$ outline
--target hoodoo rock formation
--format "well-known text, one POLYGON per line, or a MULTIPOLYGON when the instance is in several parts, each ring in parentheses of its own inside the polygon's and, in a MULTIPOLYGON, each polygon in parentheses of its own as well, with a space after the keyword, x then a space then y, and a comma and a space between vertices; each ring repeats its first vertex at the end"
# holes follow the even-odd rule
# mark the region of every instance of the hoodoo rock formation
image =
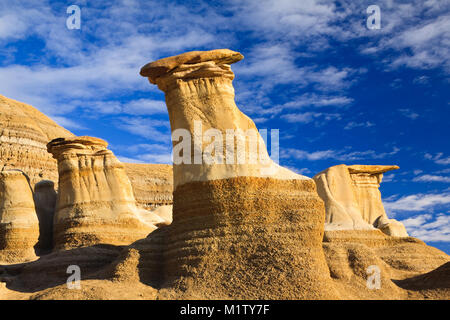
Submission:
POLYGON ((107 143, 101 139, 83 136, 70 139, 55 139, 48 143, 48 150, 58 162, 59 181, 56 211, 54 221, 54 243, 56 249, 88 246, 99 244, 126 245, 143 238, 156 229, 155 225, 164 222, 159 216, 137 208, 131 185, 123 166, 117 159, 111 151, 106 149, 107 143))
POLYGON ((20 170, 9 170, 7 171, 0 171, 0 264, 6 264, 19 263, 36 259, 35 248, 34 248, 38 241, 39 233, 39 225, 37 217, 31 188, 26 176, 20 170))
MULTIPOLYGON (((75 137, 72 133, 59 125, 32 106, 5 97, 0 94, 0 169, 20 169, 30 178, 31 187, 43 180, 52 180, 56 186, 58 182, 58 173, 56 160, 47 151, 46 145, 50 141, 57 138, 66 138, 75 137)), ((151 209, 172 204, 172 165, 136 164, 124 163, 125 169, 130 178, 136 200, 139 206, 146 209, 151 209)))
POLYGON ((253 121, 239 110, 234 100, 234 89, 232 83, 234 77, 230 64, 240 61, 243 57, 240 53, 225 49, 219 49, 205 52, 197 51, 185 53, 178 56, 162 59, 145 65, 141 70, 140 74, 148 78, 151 83, 156 84, 164 92, 170 120, 174 149, 174 156, 183 158, 179 164, 175 159, 173 168, 174 180, 174 188, 185 183, 196 181, 206 181, 236 177, 272 177, 278 179, 308 179, 276 164, 269 157, 264 141, 260 135, 253 121), (182 136, 183 132, 189 133, 188 137, 182 136), (207 150, 214 150, 206 155, 207 150), (210 153, 213 158, 206 158, 210 153), (180 146, 188 146, 188 148, 180 148, 180 146))
POLYGON ((60 137, 71 137, 74 135, 58 125, 49 118, 31 106, 5 97, 0 95, 0 122, 1 126, 0 135, 0 168, 9 169, 21 169, 30 179, 31 186, 42 180, 48 180, 57 181, 57 163, 47 151, 46 145, 50 140, 60 137))
POLYGON ((325 230, 370 230, 376 228, 391 236, 407 237, 408 235, 404 226, 399 222, 393 219, 388 218, 384 209, 379 188, 384 172, 399 168, 395 166, 365 165, 355 165, 349 166, 343 165, 339 165, 328 168, 314 177, 319 195, 325 203, 326 213, 326 219, 325 230))
POLYGON ((155 61, 143 67, 140 73, 164 91, 172 130, 174 166, 156 165, 121 164, 103 140, 86 136, 75 137, 29 106, 0 97, 0 162, 3 168, 15 168, 23 171, 0 170, 0 299, 316 299, 450 299, 449 276, 450 257, 445 253, 409 236, 401 223, 388 218, 382 204, 379 186, 384 172, 398 168, 394 166, 334 166, 309 179, 281 167, 269 158, 266 146, 254 123, 234 103, 233 74, 229 65, 242 59, 242 54, 229 50, 214 50, 205 52, 195 51, 155 61), (67 266, 76 265, 82 269, 80 290, 69 290, 67 266), (47 145, 49 154, 44 154, 42 146, 54 137, 47 145), (25 177, 31 175, 31 186, 25 177))
MULTIPOLYGON (((322 249, 322 240, 325 214, 323 204, 316 192, 313 180, 296 174, 270 161, 263 164, 248 162, 255 154, 254 150, 246 149, 243 163, 232 163, 206 162, 205 157, 198 163, 195 158, 197 152, 204 152, 208 143, 202 140, 195 142, 200 136, 208 136, 208 130, 214 130, 215 139, 224 139, 228 130, 255 132, 259 153, 268 160, 268 153, 253 121, 241 112, 235 104, 232 82, 234 76, 229 64, 242 60, 243 56, 230 50, 215 50, 206 52, 191 52, 150 63, 141 69, 141 74, 164 91, 173 135, 178 129, 186 130, 193 138, 193 145, 183 151, 184 162, 174 165, 174 194, 173 223, 167 227, 166 245, 163 254, 161 298, 264 298, 268 299, 299 298, 337 298, 337 293, 333 289, 322 249)), ((227 151, 238 151, 234 144, 226 141, 221 141, 227 151)), ((234 142, 246 137, 238 134, 234 142)), ((174 153, 178 147, 174 140, 174 153)))

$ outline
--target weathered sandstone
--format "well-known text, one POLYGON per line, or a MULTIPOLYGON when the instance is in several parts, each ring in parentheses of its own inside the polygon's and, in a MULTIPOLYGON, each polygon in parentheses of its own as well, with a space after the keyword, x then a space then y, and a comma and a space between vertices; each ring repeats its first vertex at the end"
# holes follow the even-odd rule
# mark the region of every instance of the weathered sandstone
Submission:
MULTIPOLYGON (((183 154, 183 163, 174 163, 173 169, 174 179, 174 188, 185 183, 196 181, 206 181, 218 179, 247 176, 258 177, 272 177, 278 179, 308 179, 276 164, 270 159, 264 142, 253 121, 239 110, 234 100, 234 89, 232 83, 234 75, 229 64, 240 61, 243 57, 240 53, 225 49, 204 52, 200 51, 189 52, 178 56, 162 59, 145 65, 141 70, 141 75, 147 77, 151 83, 155 83, 164 92, 169 115, 173 138, 184 140, 178 137, 178 129, 187 130, 190 134, 189 155, 183 154), (205 151, 207 147, 214 150, 214 159, 208 162, 201 153, 205 151), (244 152, 239 153, 238 149, 241 144, 246 146, 244 152), (248 146, 252 141, 254 148, 248 146), (230 137, 227 141, 227 130, 230 137), (219 153, 218 144, 222 147, 219 153)), ((173 141, 175 156, 179 155, 176 145, 181 145, 187 141, 173 141)))
MULTIPOLYGON (((50 221, 55 195, 51 182, 36 183, 34 197, 41 235, 37 248, 45 253, 37 260, 24 263, 10 264, 36 258, 30 249, 37 238, 27 240, 24 230, 16 227, 6 241, 17 249, 25 244, 26 250, 3 251, 10 262, 3 262, 0 249, 0 299, 300 299, 450 299, 449 275, 450 257, 438 249, 428 246, 421 240, 406 236, 394 237, 405 228, 386 217, 378 187, 387 166, 339 166, 323 176, 323 184, 316 188, 327 187, 333 201, 325 202, 334 212, 324 232, 325 216, 324 205, 317 193, 314 181, 280 168, 270 175, 264 169, 268 164, 221 164, 177 165, 178 174, 172 177, 171 166, 120 164, 102 140, 88 137, 68 137, 51 141, 49 148, 57 159, 60 177, 55 220, 56 249, 48 253, 51 236, 45 229, 51 228, 50 221), (81 268, 81 290, 69 290, 67 267, 75 264, 81 268), (380 271, 380 289, 368 288, 368 269, 380 271), (175 180, 173 215, 172 225, 172 184, 171 179, 175 180), (139 210, 135 203, 153 212, 139 210), (153 229, 162 226, 146 235, 145 228, 153 229)), ((195 133, 196 119, 201 119, 202 127, 217 126, 221 134, 230 122, 237 128, 253 128, 254 124, 238 111, 230 94, 232 74, 228 64, 243 59, 241 54, 227 50, 215 50, 207 52, 194 52, 159 60, 144 67, 142 73, 165 90, 172 128, 183 128, 182 124, 192 125, 187 132, 195 133)), ((3 192, 0 186, 0 218, 4 208, 12 220, 29 221, 22 216, 32 216, 31 188, 26 188, 22 176, 14 186, 27 191, 11 197, 11 183, 3 192), (15 202, 3 201, 2 193, 15 202)), ((268 155, 265 146, 261 143, 263 154, 268 155)), ((249 151, 244 154, 248 160, 253 153, 249 151)), ((278 168, 272 161, 268 167, 278 168)), ((28 142, 21 140, 26 150, 28 142)))
MULTIPOLYGON (((371 230, 345 230, 325 231, 323 246, 330 273, 341 299, 450 299, 450 287, 444 287, 425 281, 416 284, 414 288, 410 285, 415 279, 423 277, 428 273, 435 274, 445 266, 449 264, 450 257, 442 251, 427 245, 421 240, 411 237, 391 237, 376 229, 371 230), (376 267, 380 272, 380 288, 372 289, 367 286, 367 280, 370 274, 367 269, 376 267)), ((440 279, 445 282, 446 277, 440 279)))
MULTIPOLYGON (((164 230, 165 246, 162 252, 162 263, 149 264, 150 280, 162 275, 160 298, 179 298, 210 299, 225 298, 257 299, 336 298, 337 294, 332 285, 322 249, 322 241, 325 215, 323 204, 316 192, 313 180, 296 174, 273 163, 248 163, 253 151, 246 149, 244 163, 195 163, 195 148, 204 151, 208 144, 202 141, 191 149, 190 163, 174 164, 174 194, 173 223, 164 230), (263 170, 271 167, 276 169, 272 172, 263 170)), ((142 68, 141 73, 165 92, 172 133, 179 129, 185 129, 196 139, 196 126, 201 125, 200 135, 213 128, 225 136, 227 130, 257 130, 253 121, 241 112, 235 104, 232 82, 234 76, 229 64, 243 59, 239 53, 228 50, 215 50, 207 52, 193 52, 153 62, 142 68)), ((258 132, 257 136, 259 153, 268 158, 268 152, 258 132)), ((151 234, 148 245, 155 249, 161 241, 151 234)), ((147 258, 157 260, 157 255, 148 253, 147 258)), ((225 150, 230 147, 224 141, 225 150)), ((174 153, 177 145, 174 140, 174 153)))
POLYGON ((5 97, 0 95, 0 122, 1 126, 0 135, 0 168, 9 169, 21 169, 30 179, 31 186, 42 180, 48 180, 57 181, 57 163, 47 151, 46 145, 50 140, 60 137, 70 137, 74 135, 58 125, 52 120, 31 106, 5 97))
POLYGON ((56 249, 104 244, 125 245, 142 238, 155 229, 155 225, 164 221, 159 216, 137 208, 131 185, 123 166, 117 159, 111 151, 106 149, 107 143, 101 139, 89 137, 77 137, 70 139, 56 139, 49 142, 48 149, 58 161, 59 182, 57 203, 54 221, 54 243, 56 249))
MULTIPOLYGON (((72 133, 57 124, 35 108, 31 106, 5 97, 0 94, 0 169, 20 169, 30 178, 30 183, 32 187, 41 180, 51 180, 57 185, 58 177, 57 162, 47 151, 46 145, 51 140, 58 138, 66 138, 75 137, 72 133)), ((136 200, 139 206, 145 209, 152 209, 158 206, 172 204, 172 165, 136 164, 124 163, 125 169, 130 178, 136 200)))
POLYGON ((162 164, 145 164, 123 163, 126 173, 129 178, 133 188, 133 193, 137 203, 140 207, 148 210, 152 210, 160 206, 167 206, 172 205, 173 182, 172 165, 162 164))
POLYGON ((21 171, 15 170, 9 171, 0 171, 0 264, 18 263, 37 259, 34 248, 38 241, 39 233, 39 226, 34 204, 32 191, 26 176, 21 171))
POLYGON ((399 222, 393 219, 388 218, 383 206, 379 189, 379 185, 382 181, 383 173, 390 170, 398 169, 398 166, 360 165, 347 166, 345 165, 339 165, 328 168, 314 177, 319 195, 325 203, 326 213, 326 221, 325 230, 370 230, 374 228, 378 228, 388 235, 395 236, 404 237, 408 236, 405 227, 399 222))

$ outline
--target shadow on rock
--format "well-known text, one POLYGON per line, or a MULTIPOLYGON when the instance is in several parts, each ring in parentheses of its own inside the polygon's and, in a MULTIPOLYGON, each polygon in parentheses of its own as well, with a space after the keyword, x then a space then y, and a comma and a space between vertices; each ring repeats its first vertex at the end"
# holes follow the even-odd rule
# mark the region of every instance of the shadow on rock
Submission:
POLYGON ((444 289, 450 289, 450 261, 441 266, 427 273, 401 280, 393 280, 393 282, 403 289, 417 291, 423 290, 444 289))
POLYGON ((30 293, 39 291, 66 283, 72 273, 67 271, 69 266, 74 265, 79 266, 81 273, 81 280, 94 279, 101 279, 102 270, 116 259, 122 251, 124 247, 109 245, 95 245, 95 246, 79 248, 63 251, 53 252, 47 255, 42 256, 37 260, 32 262, 10 265, 0 265, 0 282, 5 282, 8 289, 17 291, 30 293))

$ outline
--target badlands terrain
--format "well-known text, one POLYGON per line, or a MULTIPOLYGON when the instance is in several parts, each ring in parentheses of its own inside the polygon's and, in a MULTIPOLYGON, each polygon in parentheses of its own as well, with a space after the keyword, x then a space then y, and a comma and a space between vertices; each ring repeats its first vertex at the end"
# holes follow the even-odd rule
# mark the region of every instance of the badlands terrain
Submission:
MULTIPOLYGON (((299 175, 269 160, 261 164, 248 161, 225 163, 195 161, 196 148, 206 149, 206 142, 183 151, 183 162, 172 165, 121 163, 109 149, 106 141, 96 137, 76 136, 31 106, 0 95, 0 299, 450 299, 450 256, 409 235, 401 223, 388 217, 383 207, 379 187, 385 172, 400 169, 394 165, 341 165, 330 167, 310 178, 299 175), (68 285, 70 266, 80 269, 81 280, 78 287, 68 285)), ((164 92, 172 132, 182 129, 195 136, 196 126, 201 125, 201 134, 213 129, 224 136, 227 130, 257 131, 254 122, 239 110, 234 101, 233 74, 230 65, 244 59, 240 53, 224 49, 201 52, 190 52, 149 63, 139 73, 164 92)), ((259 154, 269 158, 262 138, 256 134, 259 154)), ((222 141, 225 150, 234 154, 234 146, 222 141)), ((256 153, 248 147, 244 159, 251 159, 256 153)), ((237 133, 235 139, 246 139, 237 133)))

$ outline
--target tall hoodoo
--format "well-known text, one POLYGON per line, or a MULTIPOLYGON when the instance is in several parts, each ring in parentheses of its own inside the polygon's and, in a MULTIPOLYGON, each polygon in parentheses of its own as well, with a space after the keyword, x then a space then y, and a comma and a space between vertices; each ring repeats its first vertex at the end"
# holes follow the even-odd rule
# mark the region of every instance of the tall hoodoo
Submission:
POLYGON ((21 171, 15 170, 10 170, 6 171, 0 171, 0 264, 19 263, 37 259, 34 248, 38 241, 39 233, 39 225, 37 217, 31 188, 26 176, 21 171))
POLYGON ((384 209, 379 188, 384 173, 388 171, 398 169, 398 166, 364 165, 354 165, 350 166, 342 165, 337 165, 329 168, 316 175, 313 179, 316 181, 318 192, 325 204, 326 212, 326 230, 367 230, 378 228, 388 235, 406 237, 408 236, 405 227, 399 222, 393 219, 388 218, 384 209))
POLYGON ((169 115, 173 138, 181 140, 173 142, 174 146, 174 157, 179 156, 179 146, 187 142, 178 136, 179 130, 187 130, 190 134, 189 150, 184 149, 183 160, 179 164, 175 159, 173 168, 174 180, 174 188, 185 183, 196 181, 207 181, 217 179, 246 176, 259 177, 273 177, 279 179, 308 179, 282 167, 270 160, 264 141, 260 135, 253 121, 239 110, 234 99, 234 89, 232 83, 235 74, 231 71, 230 64, 240 61, 243 57, 240 53, 225 49, 188 52, 180 55, 159 60, 145 65, 141 70, 140 74, 148 78, 150 83, 157 84, 160 89, 164 91, 169 115), (205 154, 209 147, 214 149, 213 161, 206 159, 205 154))
POLYGON ((97 138, 83 136, 70 139, 54 139, 48 143, 48 150, 58 162, 59 182, 56 211, 54 221, 54 240, 55 248, 59 249, 100 244, 127 245, 139 239, 145 238, 147 234, 156 229, 155 224, 164 222, 156 215, 137 208, 131 184, 122 165, 110 150, 106 150, 107 142, 97 138))
POLYGON ((174 197, 173 222, 167 229, 167 247, 164 251, 163 271, 164 279, 160 293, 161 297, 213 298, 336 298, 322 249, 322 241, 325 215, 323 204, 316 192, 314 180, 296 174, 268 160, 268 152, 252 120, 240 111, 234 102, 233 73, 229 65, 244 58, 239 52, 222 49, 203 52, 199 51, 191 52, 149 63, 141 69, 141 75, 164 91, 174 140, 174 158, 179 148, 179 143, 194 142, 182 151, 182 163, 174 163, 174 197), (220 162, 220 149, 214 144, 214 161, 210 162, 203 156, 210 146, 212 136, 227 151, 232 151, 239 156, 237 144, 243 141, 247 146, 240 162, 220 162), (225 138, 229 129, 236 133, 231 143, 225 138), (190 134, 177 142, 179 130, 184 130, 190 134), (258 151, 250 148, 250 138, 258 142, 258 151), (263 156, 263 162, 251 162, 256 153, 263 156), (196 158, 200 148, 200 159, 196 158))

